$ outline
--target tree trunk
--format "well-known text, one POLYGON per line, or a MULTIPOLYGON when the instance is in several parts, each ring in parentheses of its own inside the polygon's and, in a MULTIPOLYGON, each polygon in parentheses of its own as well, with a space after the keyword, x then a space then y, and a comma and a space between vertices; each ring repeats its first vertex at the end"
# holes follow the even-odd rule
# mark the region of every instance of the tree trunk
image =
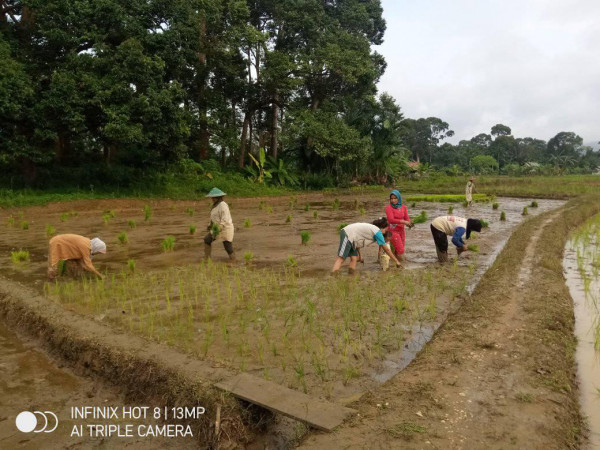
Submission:
POLYGON ((243 123, 242 129, 240 149, 239 168, 241 169, 244 167, 245 163, 247 140, 248 131, 250 119, 250 113, 246 112, 243 123))
POLYGON ((206 94, 206 85, 207 75, 206 70, 207 60, 207 56, 204 51, 206 40, 206 19, 200 16, 199 21, 199 33, 198 37, 200 50, 197 56, 199 65, 198 82, 198 97, 199 119, 200 136, 198 146, 198 159, 203 160, 208 159, 209 145, 209 136, 210 136, 208 128, 206 94))
POLYGON ((273 102, 272 107, 272 111, 271 134, 271 155, 276 161, 278 157, 278 122, 279 108, 277 104, 273 102))
POLYGON ((104 156, 105 164, 110 167, 113 161, 117 153, 117 146, 113 144, 111 144, 107 146, 104 146, 103 153, 104 151, 104 156))
POLYGON ((55 159, 60 163, 62 163, 68 159, 69 155, 70 145, 70 141, 67 135, 63 132, 59 132, 57 139, 55 141, 55 159))

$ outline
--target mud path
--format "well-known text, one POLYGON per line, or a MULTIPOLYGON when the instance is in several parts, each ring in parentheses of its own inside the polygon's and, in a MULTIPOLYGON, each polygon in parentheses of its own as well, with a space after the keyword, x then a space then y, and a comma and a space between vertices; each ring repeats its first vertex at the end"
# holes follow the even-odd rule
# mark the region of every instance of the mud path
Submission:
POLYGON ((561 271, 555 284, 556 275, 544 260, 548 254, 548 239, 556 239, 548 229, 550 225, 564 221, 562 209, 528 221, 518 229, 472 296, 454 316, 450 317, 423 352, 408 368, 380 388, 363 397, 354 407, 360 409, 360 416, 331 435, 315 434, 304 441, 305 448, 553 448, 577 447, 579 440, 578 428, 581 424, 576 397, 570 395, 575 387, 572 359, 572 317, 561 271))

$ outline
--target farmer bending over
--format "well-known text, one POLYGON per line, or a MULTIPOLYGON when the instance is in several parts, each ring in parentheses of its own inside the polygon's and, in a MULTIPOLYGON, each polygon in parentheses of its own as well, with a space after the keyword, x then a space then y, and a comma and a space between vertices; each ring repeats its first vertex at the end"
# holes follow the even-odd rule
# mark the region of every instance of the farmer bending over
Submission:
POLYGON ((431 230, 435 244, 439 262, 444 262, 448 261, 448 243, 447 236, 452 236, 452 242, 457 248, 457 254, 459 255, 468 249, 462 237, 466 232, 466 239, 469 239, 472 231, 480 232, 482 227, 480 219, 465 218, 454 216, 440 216, 433 220, 431 226, 431 230))
POLYGON ((337 273, 340 269, 346 258, 350 256, 349 274, 354 274, 357 262, 363 261, 359 249, 376 242, 383 251, 395 262, 397 267, 401 267, 400 263, 387 244, 384 235, 388 233, 388 226, 387 219, 383 218, 379 218, 371 224, 367 223, 356 223, 348 225, 340 231, 340 243, 338 251, 338 256, 332 269, 333 274, 337 273))
POLYGON ((227 194, 217 188, 214 188, 205 196, 213 199, 213 205, 210 214, 210 223, 206 229, 210 232, 204 237, 205 259, 211 259, 211 244, 217 240, 223 241, 224 247, 231 261, 235 261, 235 255, 232 242, 234 234, 234 228, 229 208, 227 204, 222 198, 227 194))
POLYGON ((102 274, 96 270, 91 261, 91 255, 102 253, 106 253, 106 244, 98 238, 91 239, 75 234, 63 234, 53 237, 49 242, 48 267, 48 278, 53 279, 57 276, 59 261, 68 261, 73 260, 77 262, 82 269, 93 273, 103 279, 102 274))

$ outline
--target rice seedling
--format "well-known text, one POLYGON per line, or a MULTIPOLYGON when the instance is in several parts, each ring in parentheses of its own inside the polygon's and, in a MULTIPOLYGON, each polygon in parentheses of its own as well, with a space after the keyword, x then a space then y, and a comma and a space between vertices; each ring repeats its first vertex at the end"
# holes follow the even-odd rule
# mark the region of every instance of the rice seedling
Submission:
POLYGON ((194 235, 196 232, 196 226, 192 224, 192 225, 189 226, 189 233, 190 235, 194 235))
POLYGON ((152 208, 147 204, 143 206, 144 217, 144 221, 149 222, 153 214, 152 208))
POLYGON ((286 262, 286 265, 291 268, 294 268, 298 266, 298 262, 297 261, 294 257, 293 255, 288 255, 286 262))
POLYGON ((254 254, 250 251, 246 251, 244 254, 244 260, 246 265, 250 265, 251 264, 253 259, 254 259, 254 254))
POLYGON ((301 244, 303 245, 307 245, 311 238, 311 234, 310 231, 306 230, 301 230, 303 231, 300 231, 301 240, 301 244))
POLYGON ((29 228, 29 222, 25 220, 21 221, 21 229, 24 230, 28 230, 29 228))
POLYGON ((193 217, 195 212, 195 210, 193 208, 189 207, 187 208, 186 208, 185 212, 191 217, 193 217))
POLYGON ((427 215, 426 211, 421 211, 421 213, 417 216, 412 219, 412 222, 415 224, 425 223, 427 220, 427 215))
POLYGON ((469 244, 467 247, 469 251, 475 252, 479 252, 479 245, 475 244, 469 244))
POLYGON ((500 217, 500 221, 506 221, 506 215, 505 211, 502 211, 500 217))
POLYGON ((313 212, 313 217, 314 219, 318 219, 318 212, 319 211, 315 210, 313 212))
POLYGON ((295 208, 298 201, 298 200, 297 196, 292 196, 289 201, 289 205, 290 209, 294 209, 295 208))
POLYGON ((536 201, 532 201, 530 205, 530 207, 538 207, 538 202, 536 201))
POLYGON ((131 273, 135 273, 136 269, 136 261, 133 259, 128 259, 127 264, 128 268, 131 273))
POLYGON ((412 202, 411 204, 411 208, 415 208, 417 206, 416 202, 412 202))
POLYGON ((67 274, 67 261, 65 260, 60 260, 57 266, 57 271, 59 276, 63 276, 67 274))
POLYGON ((66 211, 65 213, 62 213, 60 217, 61 222, 66 222, 69 217, 69 215, 66 211))
POLYGON ((123 245, 128 243, 128 236, 126 232, 124 231, 117 236, 119 242, 123 245))
POLYGON ((349 223, 340 223, 337 228, 338 232, 339 232, 344 228, 349 225, 347 224, 349 223))
POLYGON ((359 210, 359 211, 361 215, 365 215, 366 213, 366 211, 364 207, 361 207, 359 210))
POLYGON ((168 236, 162 241, 161 245, 163 252, 172 251, 174 247, 175 241, 175 237, 173 236, 168 236))
POLYGON ((304 207, 304 211, 308 212, 310 209, 310 204, 308 203, 306 203, 304 207))
POLYGON ((264 210, 265 208, 266 202, 264 201, 260 201, 258 205, 258 209, 260 210, 264 210))
POLYGON ((219 235, 221 230, 220 229, 219 225, 215 223, 213 223, 211 227, 211 233, 214 238, 215 238, 219 235))
POLYGON ((524 207, 522 213, 523 217, 524 216, 528 215, 528 208, 526 207, 524 207))
POLYGON ((55 235, 56 234, 56 230, 53 226, 48 224, 45 229, 46 231, 46 236, 48 239, 55 235))
POLYGON ((353 208, 354 210, 358 210, 360 205, 358 199, 355 199, 353 204, 353 208))
POLYGON ((454 208, 452 205, 448 207, 448 212, 447 210, 448 215, 452 215, 453 213, 454 208))
POLYGON ((12 215, 7 218, 7 224, 9 227, 13 227, 15 223, 15 219, 12 215))
POLYGON ((136 221, 132 219, 129 219, 131 220, 127 220, 129 221, 127 222, 130 229, 135 229, 136 227, 136 221))
POLYGON ((11 254, 11 259, 13 263, 17 265, 23 263, 28 263, 30 259, 30 256, 29 251, 25 250, 20 250, 16 251, 12 251, 11 254))
POLYGON ((243 224, 244 228, 250 228, 252 226, 251 221, 249 218, 247 218, 245 219, 243 224))
POLYGON ((480 219, 480 221, 483 229, 484 228, 488 228, 489 226, 489 222, 483 219, 480 219))
POLYGON ((339 210, 340 206, 340 202, 338 198, 335 198, 332 205, 332 208, 334 211, 339 210))
POLYGON ((268 214, 272 214, 273 212, 273 207, 270 205, 268 205, 266 209, 266 210, 268 214))
POLYGON ((463 207, 466 208, 469 206, 469 202, 465 200, 462 203, 463 207))
POLYGON ((499 208, 499 204, 498 202, 494 202, 492 205, 493 210, 497 210, 499 208))
POLYGON ((291 223, 292 219, 292 215, 290 214, 289 213, 286 217, 285 223, 291 223))

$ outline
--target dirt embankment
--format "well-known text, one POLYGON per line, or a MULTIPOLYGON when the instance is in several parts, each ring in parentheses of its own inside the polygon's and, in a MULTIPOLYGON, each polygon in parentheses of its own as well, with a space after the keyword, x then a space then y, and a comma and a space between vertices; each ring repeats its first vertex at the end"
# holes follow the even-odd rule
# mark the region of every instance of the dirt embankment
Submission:
POLYGON ((576 342, 573 333, 574 320, 572 304, 562 273, 562 253, 568 232, 600 209, 597 197, 583 197, 572 201, 560 210, 532 218, 520 226, 472 296, 443 326, 411 366, 384 385, 368 394, 352 406, 360 411, 360 415, 333 434, 314 433, 304 441, 304 448, 579 448, 584 440, 585 426, 579 410, 574 354, 576 342))

